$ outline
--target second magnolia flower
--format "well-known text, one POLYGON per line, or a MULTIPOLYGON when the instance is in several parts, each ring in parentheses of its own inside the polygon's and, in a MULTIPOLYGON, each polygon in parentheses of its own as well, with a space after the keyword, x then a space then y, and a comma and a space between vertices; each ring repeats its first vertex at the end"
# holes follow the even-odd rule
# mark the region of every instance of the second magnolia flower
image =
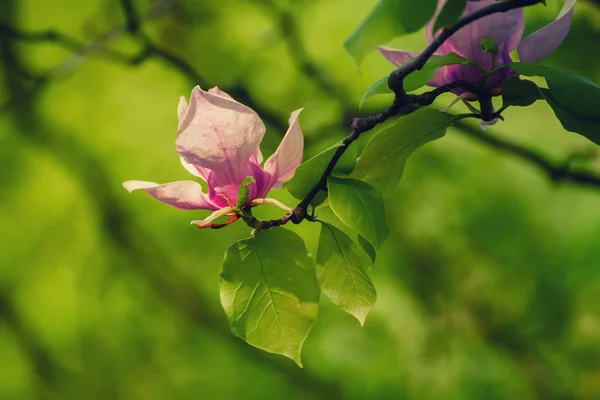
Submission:
MULTIPOLYGON (((475 21, 460 29, 441 45, 435 55, 444 55, 452 52, 471 60, 477 61, 483 69, 489 70, 494 66, 500 66, 512 62, 510 53, 516 49, 521 62, 537 63, 555 51, 569 32, 575 0, 565 0, 563 8, 555 21, 522 39, 525 24, 523 10, 519 8, 486 16, 475 21), (480 45, 485 38, 492 38, 498 47, 498 52, 492 61, 493 56, 482 49, 480 45)), ((485 76, 483 71, 474 66, 458 64, 440 68, 428 85, 434 87, 439 87, 452 82, 463 80, 470 82, 477 82, 485 76)), ((378 47, 381 54, 396 66, 400 66, 417 56, 419 52, 398 50, 385 47, 378 47)), ((502 68, 487 77, 486 86, 490 89, 500 88, 504 80, 517 74, 509 68, 502 68)), ((438 32, 433 32, 433 27, 438 14, 447 2, 452 0, 438 0, 437 12, 425 28, 427 42, 431 43, 438 32)), ((496 3, 496 0, 468 1, 463 16, 496 3)), ((465 93, 464 89, 456 88, 451 91, 458 95, 465 93)))
POLYGON ((182 96, 178 108, 179 123, 175 146, 184 168, 192 174, 206 182, 209 190, 204 194, 200 183, 188 180, 161 184, 144 181, 127 181, 122 185, 130 192, 137 189, 142 189, 157 199, 176 208, 187 210, 198 209, 215 211, 212 215, 204 220, 191 222, 201 227, 209 227, 215 218, 225 215, 235 215, 234 208, 236 204, 240 185, 249 175, 255 180, 248 185, 249 193, 247 204, 251 206, 266 203, 286 208, 276 200, 264 198, 271 189, 281 188, 282 184, 293 177, 302 160, 304 141, 298 120, 299 110, 292 112, 289 122, 289 128, 277 150, 261 167, 263 159, 260 147, 266 128, 259 116, 250 108, 238 102, 217 87, 204 91, 197 86, 191 92, 189 105, 182 96))

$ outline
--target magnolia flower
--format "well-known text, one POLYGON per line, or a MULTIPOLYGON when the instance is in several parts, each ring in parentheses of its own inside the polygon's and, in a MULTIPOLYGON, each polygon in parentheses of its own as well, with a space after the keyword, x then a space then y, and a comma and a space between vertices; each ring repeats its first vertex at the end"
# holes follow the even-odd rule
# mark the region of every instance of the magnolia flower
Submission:
POLYGON ((192 174, 206 182, 209 191, 205 194, 199 182, 188 180, 161 184, 143 181, 127 181, 122 184, 129 191, 142 189, 160 201, 179 209, 188 210, 209 210, 214 211, 207 219, 191 222, 199 227, 218 227, 210 223, 217 217, 227 215, 233 216, 226 224, 235 221, 238 217, 235 209, 240 185, 246 177, 252 177, 254 181, 248 185, 249 195, 245 205, 250 207, 260 204, 273 204, 290 211, 290 209, 276 200, 264 198, 270 190, 280 188, 282 184, 292 178, 301 161, 303 153, 303 135, 298 122, 298 116, 301 110, 294 111, 289 120, 289 128, 276 152, 261 166, 263 159, 259 146, 265 133, 265 126, 257 114, 251 109, 241 104, 217 87, 211 89, 207 92, 196 86, 191 92, 189 106, 182 96, 178 108, 179 125, 175 143, 176 150, 185 169, 192 174))
MULTIPOLYGON (((522 8, 494 14, 479 19, 462 28, 445 41, 435 54, 442 55, 452 52, 468 59, 477 61, 484 70, 512 62, 510 54, 516 47, 520 62, 537 63, 554 52, 569 32, 575 0, 566 0, 557 20, 521 40, 524 29, 524 17, 522 8), (498 47, 498 53, 494 56, 481 48, 480 44, 487 37, 493 39, 498 47)), ((465 65, 451 65, 439 69, 428 85, 434 87, 439 87, 458 80, 477 82, 484 77, 484 72, 475 66, 465 65)), ((378 47, 381 54, 396 66, 400 66, 416 56, 419 52, 397 50, 385 47, 378 47)), ((493 94, 499 94, 498 89, 506 78, 517 75, 514 71, 507 67, 498 70, 487 79, 486 84, 493 94)), ((437 15, 447 0, 438 0, 437 12, 427 25, 425 30, 427 43, 431 43, 434 37, 432 30, 437 15)), ((495 3, 497 0, 482 0, 467 2, 465 14, 495 3)), ((466 94, 464 89, 456 88, 451 91, 458 95, 465 95, 465 100, 474 100, 466 94)))

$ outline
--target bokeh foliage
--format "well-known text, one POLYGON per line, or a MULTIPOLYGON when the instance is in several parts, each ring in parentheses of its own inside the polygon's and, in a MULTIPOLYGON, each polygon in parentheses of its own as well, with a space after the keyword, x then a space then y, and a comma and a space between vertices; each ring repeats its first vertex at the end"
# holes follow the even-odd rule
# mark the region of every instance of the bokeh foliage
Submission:
MULTIPOLYGON (((270 126, 262 151, 270 155, 283 133, 279 126, 294 108, 306 107, 300 120, 307 139, 306 160, 347 134, 346 121, 359 113, 358 104, 367 86, 392 68, 374 53, 365 59, 359 73, 341 43, 376 2, 352 0, 193 0, 134 1, 149 41, 193 66, 199 77, 163 55, 136 58, 145 40, 120 28, 126 22, 120 2, 112 0, 3 0, 0 4, 0 21, 25 33, 55 29, 94 47, 90 57, 80 57, 52 42, 0 36, 1 65, 0 174, 3 189, 0 195, 0 398, 122 398, 131 399, 198 398, 499 399, 600 398, 600 201, 598 187, 557 183, 525 160, 489 147, 453 128, 440 140, 426 146, 409 159, 400 188, 385 199, 390 234, 370 272, 379 296, 363 327, 324 298, 317 323, 305 346, 302 371, 288 360, 252 349, 230 333, 218 296, 218 274, 226 248, 249 232, 242 222, 218 231, 196 230, 187 223, 205 214, 172 209, 141 194, 130 195, 119 185, 130 178, 164 182, 187 178, 173 150, 178 96, 188 94, 193 84, 218 85, 254 107, 270 126), (129 56, 127 60, 107 55, 107 48, 129 56)), ((506 139, 548 155, 554 161, 600 173, 593 143, 564 131, 547 105, 539 101, 533 107, 509 109, 506 120, 483 134, 506 139)), ((581 70, 598 83, 600 73, 600 5, 581 0, 576 11, 572 33, 548 64, 581 70)), ((547 10, 540 5, 526 11, 529 32, 553 19, 561 4, 549 0, 547 10)), ((307 223, 291 228, 305 239, 314 255, 320 225, 307 223)), ((420 32, 395 41, 395 47, 418 50, 425 44, 420 32)), ((383 96, 369 101, 361 114, 381 109, 391 98, 383 96)), ((291 206, 296 201, 283 190, 275 196, 291 206)), ((260 216, 279 217, 279 210, 262 209, 260 216)), ((318 212, 324 220, 333 218, 326 207, 318 212)), ((439 101, 442 106, 452 100, 450 94, 439 101)))

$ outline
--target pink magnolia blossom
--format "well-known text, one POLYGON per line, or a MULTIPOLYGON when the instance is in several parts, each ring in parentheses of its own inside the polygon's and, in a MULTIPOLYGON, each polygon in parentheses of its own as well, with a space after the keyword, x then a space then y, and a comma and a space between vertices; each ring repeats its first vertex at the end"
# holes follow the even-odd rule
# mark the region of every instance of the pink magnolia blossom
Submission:
POLYGON ((201 185, 195 181, 187 180, 161 184, 143 181, 127 181, 122 184, 129 191, 142 189, 157 199, 176 208, 186 210, 209 210, 214 211, 207 219, 191 222, 201 227, 218 227, 210 223, 217 217, 227 215, 233 216, 227 223, 234 222, 237 218, 234 208, 237 201, 239 186, 246 177, 251 176, 255 180, 248 185, 249 193, 247 205, 272 204, 290 210, 274 199, 264 198, 271 189, 281 188, 282 184, 292 178, 302 159, 303 151, 303 135, 298 122, 298 116, 301 110, 293 111, 289 121, 289 128, 276 152, 261 166, 263 158, 259 147, 265 133, 265 126, 257 114, 251 109, 241 104, 217 87, 204 91, 197 86, 191 92, 189 105, 182 96, 178 108, 179 125, 175 143, 176 150, 183 166, 188 172, 207 183, 208 191, 204 193, 201 185))
MULTIPOLYGON (((522 8, 514 9, 507 12, 493 14, 477 20, 462 28, 445 41, 435 54, 442 55, 453 52, 465 58, 477 61, 481 67, 487 70, 491 69, 493 65, 498 66, 512 62, 510 53, 516 48, 521 62, 537 63, 555 51, 569 32, 575 0, 566 0, 564 5, 556 20, 550 24, 522 39, 524 28, 524 17, 522 8), (491 53, 482 51, 480 44, 487 36, 496 42, 499 50, 493 61, 491 53)), ((477 82, 484 77, 484 72, 476 67, 467 65, 451 65, 439 69, 434 77, 427 85, 434 87, 439 87, 458 80, 477 82)), ((400 66, 416 56, 419 52, 397 50, 385 47, 379 47, 379 51, 384 57, 395 65, 400 66)), ((517 74, 508 67, 500 69, 488 77, 486 84, 489 89, 495 89, 500 87, 505 79, 517 74)), ((431 43, 434 36, 432 31, 434 22, 439 12, 447 0, 438 0, 437 13, 427 25, 425 30, 427 43, 431 43)), ((465 14, 495 3, 496 0, 468 1, 465 14)), ((451 90, 456 94, 461 95, 465 93, 464 89, 458 88, 451 90)))

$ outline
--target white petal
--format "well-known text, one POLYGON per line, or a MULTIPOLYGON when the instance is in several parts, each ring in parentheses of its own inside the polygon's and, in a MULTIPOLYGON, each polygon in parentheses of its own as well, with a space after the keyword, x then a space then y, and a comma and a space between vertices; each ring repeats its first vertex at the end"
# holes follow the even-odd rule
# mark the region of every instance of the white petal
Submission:
POLYGON ((293 209, 289 207, 275 199, 271 198, 258 198, 260 199, 255 199, 251 201, 251 205, 254 206, 265 204, 268 204, 276 206, 290 213, 294 210, 293 209))
POLYGON ((235 215, 235 213, 232 207, 225 207, 214 212, 209 216, 203 220, 197 220, 191 221, 191 225, 196 225, 201 228, 210 225, 212 221, 219 217, 227 215, 235 215))
POLYGON ((187 110, 188 104, 187 106, 187 102, 184 96, 181 96, 180 99, 178 106, 177 112, 179 121, 181 121, 183 118, 187 110))
POLYGON ((480 129, 482 130, 486 130, 488 126, 492 126, 496 124, 499 120, 498 118, 495 118, 490 121, 485 121, 481 120, 480 123, 480 129))

